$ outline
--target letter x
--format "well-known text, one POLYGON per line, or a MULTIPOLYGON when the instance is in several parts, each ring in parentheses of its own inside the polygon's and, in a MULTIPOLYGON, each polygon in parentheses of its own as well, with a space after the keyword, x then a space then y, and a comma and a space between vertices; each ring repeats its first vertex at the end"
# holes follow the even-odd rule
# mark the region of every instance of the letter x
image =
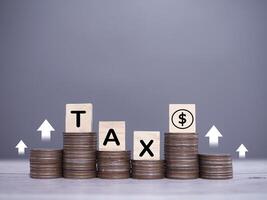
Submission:
POLYGON ((144 144, 146 143, 142 140, 140 140, 140 142, 144 148, 140 154, 138 155, 141 157, 145 154, 146 150, 152 158, 154 155, 152 151, 151 151, 149 147, 151 146, 154 141, 152 140, 150 140, 148 144, 144 144))

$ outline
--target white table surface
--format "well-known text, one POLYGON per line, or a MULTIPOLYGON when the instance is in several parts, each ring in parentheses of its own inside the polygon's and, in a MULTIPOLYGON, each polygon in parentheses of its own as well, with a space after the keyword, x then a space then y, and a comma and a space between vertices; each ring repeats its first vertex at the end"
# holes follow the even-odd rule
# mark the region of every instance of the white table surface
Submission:
POLYGON ((230 180, 206 180, 202 179, 190 180, 173 180, 169 179, 151 180, 136 180, 132 179, 120 180, 86 179, 88 180, 56 179, 49 179, 45 180, 29 178, 29 164, 27 160, 0 160, 0 199, 32 199, 36 200, 41 199, 47 199, 51 200, 56 199, 72 200, 81 199, 93 200, 100 199, 116 200, 121 199, 174 199, 214 199, 229 199, 233 200, 240 199, 252 199, 256 200, 263 199, 267 199, 267 160, 234 160, 234 178, 230 180))

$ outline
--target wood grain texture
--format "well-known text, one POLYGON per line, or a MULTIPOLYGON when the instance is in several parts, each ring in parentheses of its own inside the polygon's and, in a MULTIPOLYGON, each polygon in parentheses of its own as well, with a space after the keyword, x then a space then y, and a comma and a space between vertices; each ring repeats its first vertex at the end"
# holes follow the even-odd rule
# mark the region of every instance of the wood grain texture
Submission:
MULTIPOLYGON (((99 151, 125 151, 126 149, 126 142, 125 138, 126 130, 126 125, 125 121, 100 121, 99 124, 99 151), (105 145, 103 144, 106 137, 110 129, 113 129, 118 139, 120 144, 118 146, 115 142, 111 141, 109 142, 105 145)), ((111 134, 110 138, 113 138, 111 134)))
POLYGON ((134 131, 133 136, 133 159, 136 160, 160 160, 160 132, 158 131, 134 131), (141 144, 141 140, 143 140, 146 145, 149 144, 150 141, 153 140, 149 148, 153 154, 153 156, 151 156, 147 151, 142 155, 144 156, 140 156, 140 153, 144 150, 144 146, 141 144))
MULTIPOLYGON (((169 104, 169 132, 172 133, 195 133, 196 131, 196 109, 195 104, 169 104), (177 111, 182 109, 184 109, 190 111, 192 115, 194 120, 193 121, 191 125, 187 128, 183 129, 177 128, 174 124, 174 123, 179 124, 180 119, 175 115, 176 116, 175 121, 173 124, 172 118, 173 114, 177 111)), ((188 118, 189 116, 186 116, 186 120, 188 118)))
POLYGON ((92 132, 93 114, 93 105, 89 103, 85 103, 87 104, 66 104, 66 108, 65 125, 65 132, 92 132), (85 113, 80 115, 80 127, 77 127, 76 124, 76 114, 71 113, 71 111, 82 111, 80 110, 85 111, 85 113))

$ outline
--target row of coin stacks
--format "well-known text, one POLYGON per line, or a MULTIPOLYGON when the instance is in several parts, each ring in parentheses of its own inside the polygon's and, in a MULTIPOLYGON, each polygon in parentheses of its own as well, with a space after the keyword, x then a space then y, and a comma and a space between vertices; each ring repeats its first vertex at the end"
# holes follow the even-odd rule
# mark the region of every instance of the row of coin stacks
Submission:
POLYGON ((60 177, 78 179, 97 178, 110 179, 122 179, 131 177, 138 179, 160 179, 165 177, 176 179, 194 179, 199 177, 210 179, 227 179, 232 178, 232 160, 230 155, 216 155, 198 154, 198 136, 195 130, 195 105, 191 104, 171 104, 169 108, 169 132, 165 134, 165 160, 161 160, 160 155, 160 132, 156 131, 134 131, 133 138, 133 158, 131 161, 131 152, 126 150, 126 144, 125 140, 126 132, 126 126, 125 121, 99 121, 98 147, 97 151, 97 137, 95 132, 92 132, 92 118, 93 108, 92 104, 66 104, 66 111, 65 131, 63 135, 64 144, 63 149, 32 149, 30 159, 30 176, 33 178, 56 178, 60 177))

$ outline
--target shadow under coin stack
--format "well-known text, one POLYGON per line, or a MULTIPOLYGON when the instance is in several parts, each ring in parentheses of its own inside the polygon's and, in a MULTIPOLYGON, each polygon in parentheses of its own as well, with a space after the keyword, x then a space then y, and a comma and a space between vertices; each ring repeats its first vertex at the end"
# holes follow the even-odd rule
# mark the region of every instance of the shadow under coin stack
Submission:
POLYGON ((65 178, 83 179, 92 178, 96 177, 96 133, 89 132, 69 133, 63 133, 64 137, 64 141, 63 164, 63 174, 65 178))
POLYGON ((198 138, 197 134, 193 133, 165 133, 165 150, 166 172, 166 177, 176 179, 195 179, 199 177, 198 154, 198 138))
POLYGON ((130 151, 97 151, 97 162, 98 174, 97 174, 99 178, 110 179, 120 179, 129 178, 130 176, 130 151))
POLYGON ((43 179, 54 178, 58 178, 62 177, 62 150, 58 149, 32 149, 30 152, 30 177, 33 178, 43 179))
POLYGON ((132 167, 132 178, 139 179, 160 179, 164 178, 165 174, 165 164, 164 160, 133 160, 131 161, 132 167))
POLYGON ((233 174, 232 161, 231 155, 227 154, 199 154, 200 176, 201 178, 208 179, 229 179, 233 178, 233 174))

